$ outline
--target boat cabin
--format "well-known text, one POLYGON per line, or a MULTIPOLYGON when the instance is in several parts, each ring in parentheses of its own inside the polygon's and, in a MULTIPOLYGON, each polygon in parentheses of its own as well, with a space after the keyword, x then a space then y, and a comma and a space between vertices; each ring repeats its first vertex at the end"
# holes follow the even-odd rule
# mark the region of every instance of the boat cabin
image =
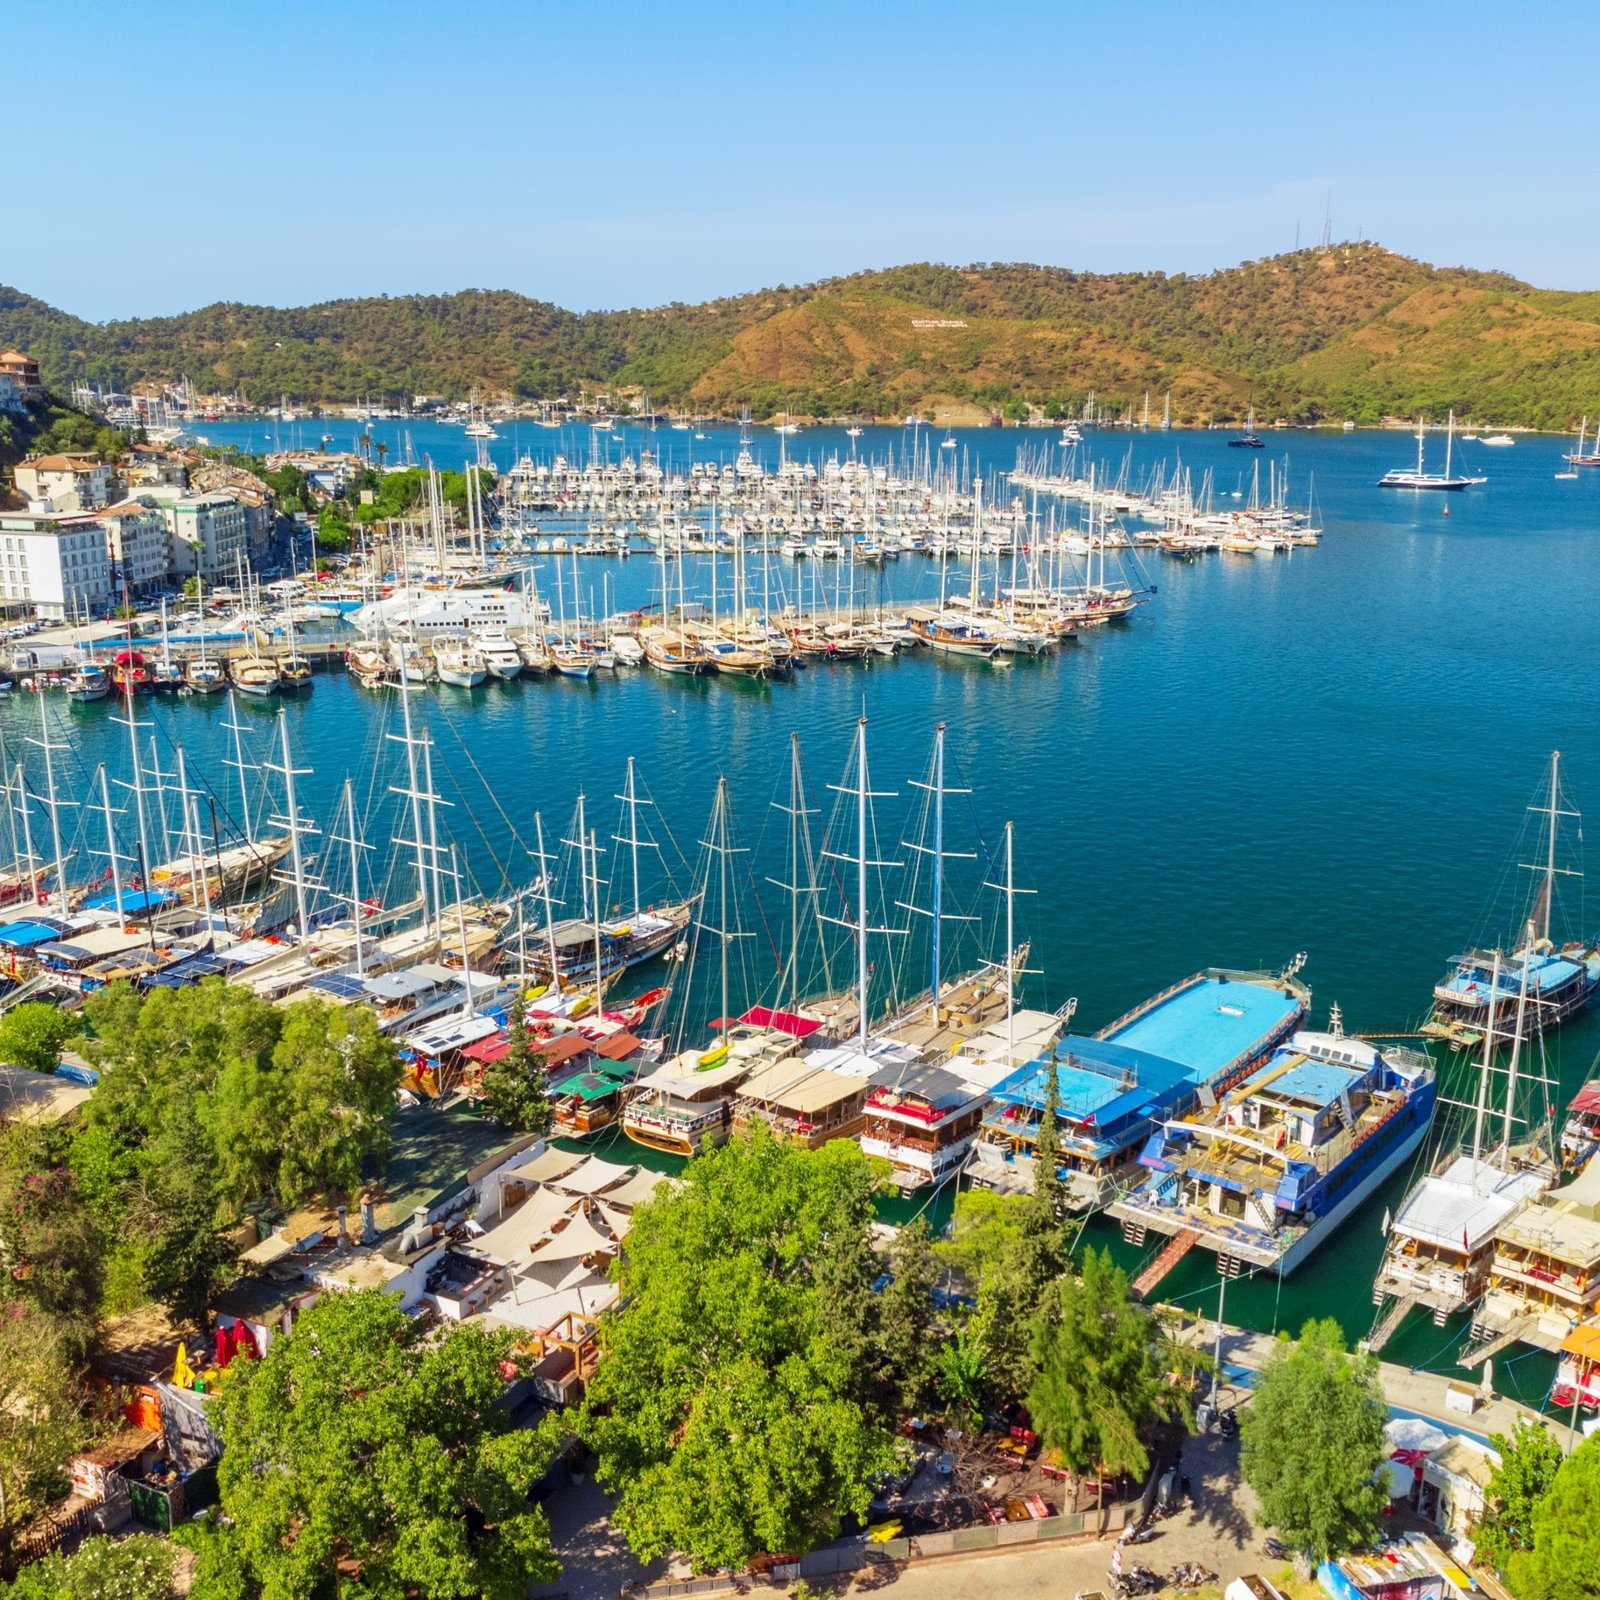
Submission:
POLYGON ((1093 1211, 1108 1203, 1120 1189, 1144 1177, 1137 1156, 1156 1121, 1185 1113, 1195 1102, 1197 1088, 1182 1064, 1106 1040, 1073 1036, 1063 1041, 1049 1059, 1032 1061, 996 1085, 970 1171, 971 1181, 1003 1191, 1031 1192, 1034 1185, 1034 1155, 1050 1074, 1053 1070, 1058 1092, 1057 1131, 1061 1152, 1058 1170, 1072 1211, 1093 1211))
POLYGON ((861 1143, 866 1154, 890 1161, 894 1183, 903 1191, 942 1183, 962 1165, 976 1141, 989 1091, 965 1078, 954 1064, 910 1063, 882 1068, 870 1086, 864 1107, 861 1143))

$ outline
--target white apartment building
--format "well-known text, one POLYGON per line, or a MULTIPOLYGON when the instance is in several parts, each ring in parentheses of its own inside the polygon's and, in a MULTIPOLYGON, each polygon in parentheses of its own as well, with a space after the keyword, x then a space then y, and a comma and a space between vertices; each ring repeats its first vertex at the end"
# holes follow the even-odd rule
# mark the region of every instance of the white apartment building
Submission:
POLYGON ((65 620, 105 610, 112 598, 112 585, 105 530, 95 516, 84 514, 59 516, 0 513, 0 608, 11 610, 30 608, 42 619, 65 620))
POLYGON ((30 508, 44 512, 69 512, 93 510, 105 506, 109 500, 112 468, 90 456, 75 454, 55 454, 26 458, 14 468, 14 480, 17 491, 30 502, 30 508))
POLYGON ((129 499, 98 513, 98 519, 105 530, 113 587, 119 599, 124 591, 133 596, 140 596, 164 584, 168 576, 170 560, 169 536, 166 518, 159 506, 136 499, 129 499))
POLYGON ((169 535, 170 573, 176 579, 197 575, 208 584, 234 578, 240 563, 249 560, 249 517, 245 506, 231 494, 218 491, 174 499, 163 508, 169 535))

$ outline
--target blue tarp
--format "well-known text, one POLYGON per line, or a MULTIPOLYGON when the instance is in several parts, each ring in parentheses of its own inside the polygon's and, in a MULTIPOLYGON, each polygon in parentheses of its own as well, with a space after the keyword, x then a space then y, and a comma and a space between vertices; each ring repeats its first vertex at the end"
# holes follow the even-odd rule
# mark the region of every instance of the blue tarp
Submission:
POLYGON ((58 940, 66 930, 61 924, 53 925, 40 922, 15 922, 0 925, 0 946, 15 948, 27 948, 58 940))
MULTIPOLYGON (((120 894, 120 903, 123 914, 140 915, 175 903, 177 895, 169 891, 152 891, 123 888, 120 894)), ((84 901, 85 910, 117 910, 119 897, 114 889, 84 901)))

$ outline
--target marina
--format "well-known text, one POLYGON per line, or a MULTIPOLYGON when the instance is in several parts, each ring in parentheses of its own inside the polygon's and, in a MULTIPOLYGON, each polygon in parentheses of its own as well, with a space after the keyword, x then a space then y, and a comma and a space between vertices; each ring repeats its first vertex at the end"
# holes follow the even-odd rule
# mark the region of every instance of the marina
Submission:
MULTIPOLYGON (((948 725, 950 851, 977 851, 979 863, 950 862, 951 875, 1000 881, 999 823, 1017 819, 1017 918, 1031 945, 1015 1008, 1050 1018, 1078 996, 1067 1037, 1009 1062, 949 1047, 881 1082, 806 1057, 853 1048, 789 1040, 762 1075, 681 1085, 720 1102, 697 1111, 662 1105, 721 1131, 758 1117, 808 1136, 856 1136, 894 1172, 903 1214, 949 1206, 950 1184, 936 1181, 989 1159, 993 1093, 1010 1078, 1015 1092, 1051 1057, 1096 1127, 1063 1123, 1064 1146, 1099 1175, 1075 1182, 1088 1237, 1115 1250, 1135 1276, 1159 1256, 1157 1233, 1131 1246, 1115 1218, 1094 1214, 1144 1170, 1147 1119, 1189 1116, 1193 1072, 1224 1068, 1251 1041, 1186 1058, 1183 1029, 1093 1040, 1146 1001, 1166 975, 1211 961, 1284 962, 1287 952, 1308 951, 1302 975, 1364 1026, 1415 1031, 1426 1020, 1443 953, 1484 935, 1465 883, 1489 884, 1506 849, 1506 820, 1527 798, 1526 787, 1557 743, 1564 787, 1600 793, 1600 753, 1569 696, 1528 687, 1487 645, 1470 645, 1429 608, 1444 571, 1469 622, 1481 596, 1533 584, 1538 571, 1541 625, 1533 646, 1541 661, 1581 649, 1583 610, 1594 584, 1574 519, 1593 478, 1557 484, 1529 441, 1501 453, 1482 505, 1515 503, 1516 527, 1480 508, 1471 494, 1446 523, 1374 488, 1393 436, 1295 437, 1289 443, 1292 483, 1315 479, 1317 549, 1274 561, 1175 560, 1158 547, 1106 553, 1150 564, 1156 593, 1114 626, 997 673, 987 660, 902 648, 833 658, 790 674, 718 685, 713 677, 619 666, 582 677, 549 674, 408 686, 413 741, 425 723, 441 822, 457 844, 457 867, 441 846, 436 875, 424 825, 431 938, 406 929, 404 918, 362 924, 362 950, 391 960, 455 964, 453 870, 463 879, 469 941, 514 939, 504 911, 533 878, 539 852, 568 880, 552 919, 569 949, 578 998, 546 1002, 550 1038, 596 1033, 552 1075, 563 1131, 597 1148, 672 1162, 626 1138, 620 1122, 638 1087, 672 1057, 599 1055, 637 996, 675 989, 638 1023, 641 1040, 660 1036, 685 1000, 671 964, 659 959, 613 979, 616 993, 583 1014, 593 929, 626 940, 642 925, 633 913, 692 899, 696 874, 680 869, 675 897, 649 844, 638 847, 647 883, 634 895, 625 790, 627 757, 636 757, 654 808, 638 807, 639 830, 675 862, 687 851, 718 770, 728 770, 749 837, 739 873, 807 883, 781 865, 789 855, 790 727, 803 727, 808 805, 826 812, 847 801, 821 782, 844 767, 863 697, 873 729, 875 784, 900 798, 873 802, 881 829, 926 780, 926 741, 936 720, 948 725), (1433 701, 1439 672, 1458 672, 1464 650, 1483 686, 1492 758, 1433 701), (579 836, 557 820, 584 789, 601 877, 611 886, 597 918, 582 907, 582 873, 553 861, 579 836), (1315 713, 1322 758, 1317 771, 1280 761, 1283 730, 1304 715, 1312 680, 1334 688, 1315 713), (1410 666, 1382 675, 1365 646, 1372 623, 1404 627, 1419 649, 1410 666), (1399 807, 1425 807, 1452 846, 1422 850, 1405 832, 1399 807), (1130 1090, 1114 1048, 1141 1051, 1130 1090), (1376 730, 1397 723, 1415 731, 1397 748, 1376 730), (1036 831, 1071 842, 1040 859, 1036 831), (1471 785, 1442 778, 1452 762, 1477 775, 1471 785), (1376 843, 1349 843, 1357 815, 1376 843), (544 844, 533 838, 531 811, 543 811, 544 844), (1383 866, 1406 863, 1401 892, 1383 866), (1202 753, 1193 745, 1197 725, 1211 730, 1202 753)), ((234 763, 310 769, 297 778, 297 807, 322 834, 301 831, 307 874, 350 898, 342 778, 354 772, 359 834, 417 839, 389 785, 427 790, 421 746, 407 746, 405 695, 363 688, 352 673, 318 671, 311 695, 139 697, 140 739, 165 773, 182 744, 195 790, 201 772, 213 786, 224 842, 243 807, 234 763), (290 761, 280 746, 280 718, 289 731, 290 761)), ((94 798, 67 821, 63 847, 104 878, 103 813, 95 767, 107 763, 119 832, 131 827, 127 731, 118 702, 13 692, 0 707, 11 762, 24 758, 33 851, 48 858, 38 740, 41 697, 49 715, 60 791, 94 798)), ((1370 1330, 1355 1299, 1334 1300, 1325 1281, 1373 1280, 1404 1179, 1398 1172, 1347 1216, 1301 1271, 1242 1276, 1228 1285, 1229 1312, 1268 1328, 1328 1310, 1357 1338, 1370 1330)), ((816 580, 830 627, 904 616, 919 604, 938 614, 942 566, 946 597, 971 592, 973 570, 959 550, 872 562, 796 560, 744 551, 746 600, 759 592, 760 563, 816 580)), ((1179 449, 1195 483, 1236 485, 1246 504, 1252 479, 1218 434, 1119 439, 1135 464, 1128 482, 1170 482, 1179 449)), ((579 558, 586 619, 660 604, 662 560, 655 548, 579 558)), ((713 574, 720 627, 735 586, 735 552, 684 551, 666 561, 670 597, 699 602, 709 624, 713 574)), ((1471 1345, 1468 1312, 1409 1318, 1386 1344, 1386 1357, 1440 1363, 1471 1345)), ((1017 435, 956 430, 962 451, 987 484, 1016 469, 1017 435)), ((1211 1253, 1192 1249, 1163 1274, 1155 1293, 1182 1302, 1216 1295, 1211 1253)), ((836 975, 753 987, 735 1017, 761 1005, 804 1010, 804 1001, 855 986, 836 975)), ((1594 1052, 1593 1019, 1576 1013, 1562 1031, 1551 1069, 1576 1093, 1594 1052)), ((356 631, 339 615, 295 622, 294 651, 322 666, 356 631)), ((250 794, 251 825, 281 848, 288 834, 281 777, 256 777, 250 794)), ((556 618, 573 604, 572 556, 530 553, 540 593, 556 618)), ((362 898, 397 913, 417 897, 397 866, 363 862, 362 898)), ((494 1032, 418 1069, 455 1082, 493 1055, 494 1032)), ((175 779, 162 781, 173 837, 169 860, 210 851, 210 800, 195 794, 182 808, 200 813, 207 849, 176 840, 179 804, 175 779)), ((292 994, 304 960, 274 948, 259 957, 253 982, 292 994)), ((1497 1369, 1537 1403, 1554 1379, 1553 1356, 1497 1369)), ((683 1047, 704 1055, 722 1009, 701 987, 683 1047)), ((789 914, 783 895, 745 924, 784 952, 789 914)), ((173 649, 219 657, 250 643, 171 629, 173 649)), ((925 957, 894 953, 906 936, 871 941, 874 982, 925 957)), ((846 457, 853 441, 817 427, 780 446, 846 457)), ((522 938, 531 970, 546 942, 545 907, 526 900, 522 938)), ((902 430, 866 430, 862 455, 911 454, 902 430)), ((355 964, 351 930, 321 936, 346 973, 355 964)), ((649 430, 621 429, 612 449, 636 454, 649 430)), ((925 953, 927 918, 899 912, 885 923, 918 931, 925 953)), ((514 463, 537 439, 485 442, 514 463)), ((778 467, 778 440, 757 432, 751 451, 778 467)), ((737 459, 736 432, 693 445, 737 459)), ((1041 521, 1054 500, 1082 519, 1084 502, 1040 492, 1041 521)), ((1119 476, 1115 454, 1094 461, 1096 483, 1119 476)), ((1263 501, 1271 498, 1274 436, 1262 460, 1263 501)), ((1025 1139, 1001 1170, 1026 1171, 1025 1139)), ((927 886, 892 896, 927 906, 927 886)), ((117 861, 124 895, 138 864, 117 861)), ((998 590, 991 555, 981 592, 998 590)))

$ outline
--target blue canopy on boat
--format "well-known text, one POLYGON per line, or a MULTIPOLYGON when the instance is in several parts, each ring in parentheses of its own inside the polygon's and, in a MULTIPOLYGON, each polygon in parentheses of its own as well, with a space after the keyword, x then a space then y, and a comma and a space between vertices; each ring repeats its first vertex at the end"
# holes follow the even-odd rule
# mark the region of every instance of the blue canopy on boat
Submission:
POLYGON ((27 948, 47 943, 59 939, 66 929, 62 924, 50 924, 42 922, 22 921, 0 925, 0 946, 12 948, 27 948))
MULTIPOLYGON (((120 906, 123 914, 138 915, 173 904, 178 897, 171 891, 136 890, 124 887, 120 892, 120 906)), ((117 891, 111 890, 85 900, 84 907, 89 910, 114 910, 118 909, 119 897, 117 891)))

